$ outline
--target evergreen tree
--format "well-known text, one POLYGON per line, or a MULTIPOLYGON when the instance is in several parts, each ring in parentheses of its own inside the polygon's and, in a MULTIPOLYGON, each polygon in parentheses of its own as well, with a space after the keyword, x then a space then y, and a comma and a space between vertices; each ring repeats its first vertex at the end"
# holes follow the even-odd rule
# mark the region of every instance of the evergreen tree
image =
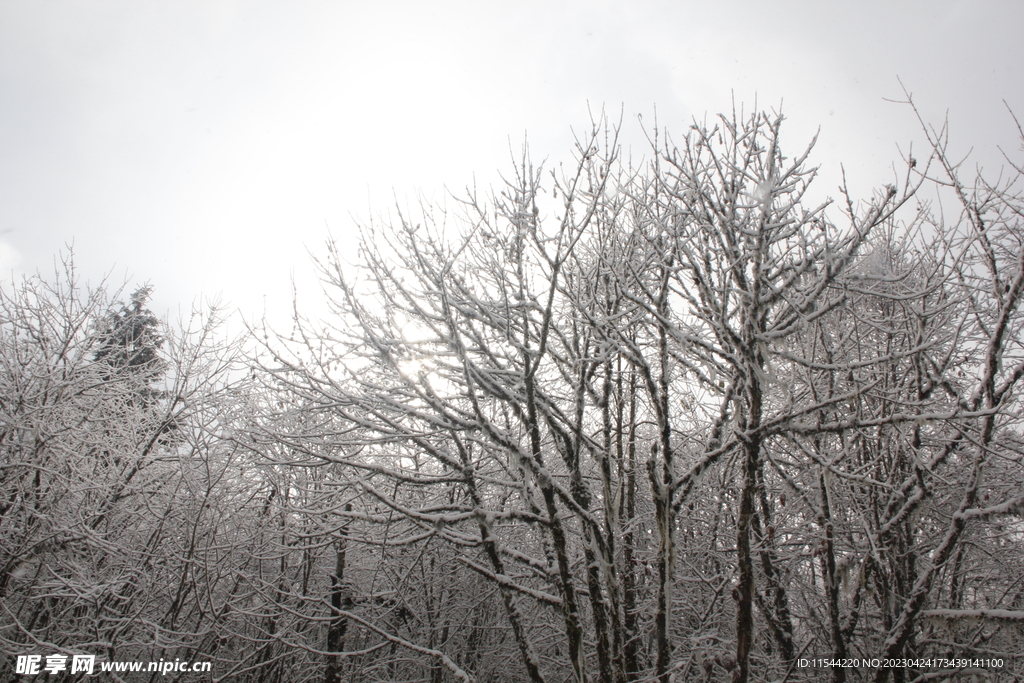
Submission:
POLYGON ((146 306, 153 287, 146 285, 139 288, 131 295, 130 303, 121 305, 121 310, 109 314, 99 335, 99 344, 93 360, 107 365, 109 374, 126 373, 140 382, 139 394, 143 397, 144 403, 151 403, 160 393, 151 386, 165 373, 166 365, 159 353, 165 340, 161 333, 160 321, 146 306))

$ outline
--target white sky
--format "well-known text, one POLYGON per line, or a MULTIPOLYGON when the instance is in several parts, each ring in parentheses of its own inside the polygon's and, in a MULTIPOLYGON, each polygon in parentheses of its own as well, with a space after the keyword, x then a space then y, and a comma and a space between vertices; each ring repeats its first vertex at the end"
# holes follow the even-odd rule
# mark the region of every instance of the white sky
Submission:
POLYGON ((306 249, 321 254, 328 229, 343 240, 353 233, 354 221, 424 195, 438 200, 474 181, 491 184, 527 135, 535 159, 568 160, 573 129, 586 130, 591 108, 625 113, 625 135, 635 158, 645 154, 637 113, 681 136, 692 119, 730 109, 732 101, 786 112, 792 153, 822 127, 815 162, 822 165, 827 191, 833 194, 840 162, 860 195, 891 179, 898 146, 922 139, 910 109, 887 101, 902 97, 897 77, 913 92, 925 117, 938 124, 949 114, 955 148, 992 168, 1000 164, 996 145, 1015 153, 1021 148, 1003 100, 1023 116, 1024 2, 1007 1, 826 1, 436 2, 321 2, 0 0, 0 273, 48 270, 59 250, 72 242, 81 272, 94 282, 104 273, 156 286, 155 310, 173 313, 200 296, 217 296, 252 317, 266 304, 275 320, 288 312, 292 273, 309 300, 319 298, 306 249))

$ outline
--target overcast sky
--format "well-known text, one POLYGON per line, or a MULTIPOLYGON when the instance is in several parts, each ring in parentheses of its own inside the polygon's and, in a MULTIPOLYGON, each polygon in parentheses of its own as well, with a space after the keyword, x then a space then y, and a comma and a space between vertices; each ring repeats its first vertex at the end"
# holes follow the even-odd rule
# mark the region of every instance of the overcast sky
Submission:
POLYGON ((438 200, 474 181, 489 185, 527 136, 536 159, 568 160, 573 130, 587 129, 590 109, 625 113, 625 138, 635 158, 645 154, 636 114, 682 135, 690 121, 730 109, 733 98, 745 107, 782 108, 790 121, 783 134, 793 152, 821 129, 815 160, 832 195, 840 162, 860 195, 890 180, 899 147, 922 140, 910 109, 885 100, 902 98, 901 78, 930 122, 941 123, 948 112, 954 147, 989 167, 999 166, 997 144, 1014 153, 1021 149, 1003 100, 1023 116, 1024 6, 1019 0, 804 2, 723 1, 537 2, 332 2, 0 0, 0 271, 9 274, 49 270, 58 251, 72 243, 82 276, 155 285, 155 309, 172 316, 202 295, 215 296, 252 317, 267 304, 275 318, 288 308, 292 273, 311 298, 316 298, 307 249, 320 254, 329 229, 340 240, 352 235, 355 222, 422 195, 438 200))

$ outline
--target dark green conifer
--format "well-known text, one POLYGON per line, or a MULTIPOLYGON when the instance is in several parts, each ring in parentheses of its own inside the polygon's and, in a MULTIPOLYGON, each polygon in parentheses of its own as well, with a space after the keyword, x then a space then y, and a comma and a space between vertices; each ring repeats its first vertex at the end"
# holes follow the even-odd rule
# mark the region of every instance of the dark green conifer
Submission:
POLYGON ((100 339, 94 360, 107 366, 104 371, 110 375, 125 373, 140 383, 139 392, 146 404, 158 398, 159 392, 151 386, 166 372, 166 363, 161 359, 160 350, 165 340, 161 333, 160 321, 146 306, 153 287, 146 285, 137 289, 132 295, 128 304, 122 304, 120 310, 110 312, 99 334, 100 339))

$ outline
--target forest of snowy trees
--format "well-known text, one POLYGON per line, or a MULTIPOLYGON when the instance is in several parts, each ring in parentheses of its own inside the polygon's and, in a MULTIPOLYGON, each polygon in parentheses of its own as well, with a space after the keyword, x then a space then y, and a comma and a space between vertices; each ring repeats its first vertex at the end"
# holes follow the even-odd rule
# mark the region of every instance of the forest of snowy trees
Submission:
MULTIPOLYGON (((599 124, 579 142, 572 171, 537 169, 525 153, 496 192, 366 226, 356 264, 334 243, 318 263, 331 313, 309 319, 300 307, 287 330, 258 325, 226 343, 217 312, 197 312, 187 324, 166 326, 147 310, 149 291, 82 287, 72 263, 0 288, 0 649, 8 655, 0 680, 14 679, 13 656, 28 652, 91 653, 104 660, 209 660, 214 680, 288 683, 360 681, 610 683, 633 681, 925 681, 972 673, 993 681, 1024 674, 1024 439, 1020 386, 1024 371, 1024 203, 1013 153, 999 181, 971 174, 947 156, 945 130, 926 129, 932 149, 901 162, 898 180, 861 199, 842 190, 832 203, 816 184, 811 150, 782 151, 779 115, 761 113, 694 125, 683 137, 652 136, 651 160, 638 169, 619 160, 615 126, 599 124), (889 667, 864 664, 865 657, 906 662, 889 667), (823 666, 822 660, 858 660, 853 668, 823 666)), ((145 680, 200 680, 184 672, 145 680)))

